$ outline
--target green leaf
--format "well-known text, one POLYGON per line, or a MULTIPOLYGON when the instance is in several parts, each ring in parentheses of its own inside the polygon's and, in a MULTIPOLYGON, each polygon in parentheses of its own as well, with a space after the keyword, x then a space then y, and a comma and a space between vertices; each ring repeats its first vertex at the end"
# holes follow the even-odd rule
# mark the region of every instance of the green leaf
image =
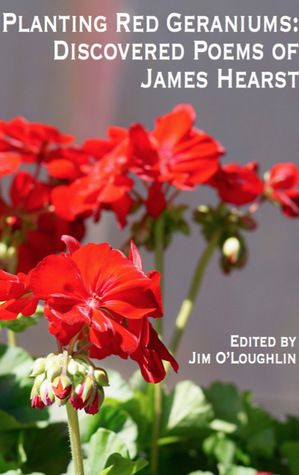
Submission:
POLYGON ((280 445, 285 442, 290 441, 299 441, 299 419, 291 416, 288 416, 286 422, 274 421, 275 427, 275 433, 278 445, 279 444, 280 445))
POLYGON ((16 418, 1 409, 0 410, 0 434, 2 430, 21 429, 27 424, 23 424, 17 421, 16 418))
POLYGON ((217 419, 214 419, 209 425, 209 427, 215 431, 231 434, 235 432, 237 427, 236 425, 229 422, 217 419))
POLYGON ((116 433, 121 440, 126 444, 131 458, 135 456, 137 452, 136 443, 137 435, 137 426, 128 413, 118 407, 108 404, 104 404, 99 412, 94 415, 87 415, 80 419, 80 429, 82 442, 85 443, 89 441, 91 437, 99 428, 108 429, 116 433))
POLYGON ((240 437, 244 439, 246 443, 246 447, 249 452, 255 456, 262 456, 269 459, 273 457, 275 448, 276 441, 275 439, 274 422, 273 418, 261 408, 252 406, 246 404, 247 408, 246 409, 248 421, 247 425, 241 430, 240 437))
POLYGON ((23 332, 29 327, 37 324, 39 319, 44 316, 43 311, 43 307, 39 306, 38 306, 36 311, 33 315, 29 316, 24 316, 20 313, 17 318, 13 320, 1 320, 0 323, 0 329, 5 328, 5 327, 15 332, 19 333, 23 332))
POLYGON ((33 425, 37 422, 48 418, 48 413, 46 409, 42 410, 33 409, 30 404, 30 396, 33 380, 28 376, 30 372, 33 361, 32 357, 26 352, 20 348, 16 347, 10 347, 6 345, 0 345, 0 422, 1 420, 0 431, 5 429, 6 422, 9 428, 17 428, 18 424, 24 426, 29 426, 33 425))
MULTIPOLYGON (((4 473, 3 475, 23 475, 23 472, 19 469, 15 470, 9 470, 9 471, 4 473)), ((29 475, 45 475, 44 473, 38 472, 33 472, 29 475)))
POLYGON ((191 472, 187 475, 215 475, 211 472, 207 471, 202 472, 204 471, 193 471, 195 472, 191 472))
POLYGON ((104 388, 105 394, 105 401, 108 398, 114 399, 118 401, 127 401, 133 397, 133 393, 129 385, 122 377, 117 371, 111 370, 107 370, 109 381, 109 386, 104 388))
POLYGON ((282 455, 282 456, 286 458, 292 475, 298 475, 299 471, 299 442, 297 441, 289 441, 291 442, 286 442, 281 446, 280 451, 282 455))
POLYGON ((152 428, 154 419, 154 390, 155 392, 154 384, 147 383, 144 388, 144 390, 139 390, 135 391, 134 396, 130 401, 124 402, 120 407, 128 413, 129 413, 132 418, 137 425, 138 429, 138 448, 144 450, 151 446, 151 442, 149 434, 153 433, 152 432, 152 428))
POLYGON ((252 468, 244 467, 233 465, 229 467, 228 466, 224 466, 221 464, 218 466, 219 470, 219 475, 256 475, 257 471, 257 470, 252 468))
POLYGON ((27 429, 24 433, 24 450, 27 456, 27 461, 20 466, 25 473, 30 473, 35 471, 45 473, 48 475, 55 475, 64 473, 69 462, 70 458, 68 431, 66 423, 55 423, 41 429, 37 428, 27 429))
POLYGON ((234 458, 236 450, 236 444, 232 441, 230 439, 226 438, 224 434, 218 433, 220 434, 212 434, 210 437, 206 438, 203 444, 203 449, 207 455, 211 455, 215 457, 217 461, 225 465, 231 464, 235 462, 234 458))
POLYGON ((97 474, 106 475, 133 475, 145 467, 149 463, 140 457, 137 461, 133 461, 128 458, 128 453, 126 445, 112 432, 104 429, 100 429, 92 436, 89 448, 89 454, 88 458, 84 463, 86 475, 93 475, 97 474))
POLYGON ((215 418, 219 419, 235 424, 237 428, 241 427, 247 423, 247 417, 244 398, 239 394, 235 386, 231 384, 225 384, 218 382, 211 385, 211 387, 205 390, 206 397, 212 404, 213 408, 215 412, 215 418))
POLYGON ((128 455, 128 451, 126 446, 124 442, 113 432, 106 429, 98 429, 98 431, 91 437, 89 449, 89 454, 86 465, 87 473, 88 474, 92 475, 101 471, 106 467, 106 463, 109 458, 111 454, 118 453, 125 457, 129 456, 128 455))
POLYGON ((26 460, 26 455, 23 448, 23 441, 24 439, 22 431, 0 431, 0 474, 10 469, 16 469, 20 467, 22 463, 26 460))
POLYGON ((28 377, 34 360, 29 354, 19 347, 14 347, 3 344, 0 344, 0 375, 13 375, 19 380, 23 379, 24 377, 28 377))
POLYGON ((208 426, 212 419, 213 413, 211 405, 207 400, 202 389, 191 381, 184 381, 177 384, 171 393, 164 398, 163 416, 162 425, 162 436, 176 433, 187 434, 198 433, 198 428, 208 427, 208 426))
POLYGON ((107 461, 107 465, 113 464, 101 472, 101 475, 132 475, 136 473, 149 464, 145 459, 140 458, 136 461, 132 461, 122 457, 120 454, 112 454, 107 461))

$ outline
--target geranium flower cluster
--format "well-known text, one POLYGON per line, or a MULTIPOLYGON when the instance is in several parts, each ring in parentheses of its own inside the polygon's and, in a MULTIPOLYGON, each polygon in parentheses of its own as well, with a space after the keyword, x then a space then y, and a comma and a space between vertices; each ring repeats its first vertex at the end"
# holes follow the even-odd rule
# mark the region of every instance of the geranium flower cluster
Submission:
POLYGON ((156 270, 144 275, 140 254, 132 242, 129 259, 122 252, 113 249, 107 244, 89 244, 82 246, 72 237, 64 236, 64 241, 70 250, 69 254, 49 255, 26 275, 21 273, 16 276, 2 271, 0 275, 0 300, 4 301, 0 306, 0 319, 13 320, 21 313, 27 316, 33 314, 39 300, 44 300, 44 313, 49 323, 49 330, 57 339, 61 347, 69 347, 69 353, 77 355, 87 351, 91 358, 102 359, 110 355, 117 355, 125 359, 129 357, 137 362, 146 381, 155 383, 160 381, 166 376, 162 360, 169 361, 176 372, 178 368, 177 363, 161 341, 148 318, 161 318, 163 314, 161 294, 159 285, 160 275, 156 270), (75 351, 74 346, 77 341, 79 346, 75 351))
POLYGON ((167 205, 167 195, 170 185, 180 190, 193 190, 197 184, 206 182, 217 171, 219 158, 224 152, 223 147, 211 137, 202 131, 193 127, 195 119, 195 113, 192 107, 188 105, 178 105, 172 112, 157 120, 154 130, 150 133, 140 124, 134 124, 128 130, 114 127, 108 129, 108 139, 91 139, 84 141, 83 150, 92 159, 87 163, 83 164, 80 169, 81 175, 70 184, 56 188, 52 194, 53 203, 58 214, 67 219, 72 220, 85 213, 92 214, 97 220, 102 209, 109 209, 115 212, 120 227, 125 226, 128 213, 137 206, 144 205, 148 214, 154 218, 158 218, 167 205), (132 177, 137 177, 145 184, 146 196, 142 197, 135 187, 135 182, 132 177))
POLYGON ((64 354, 56 354, 52 353, 45 358, 38 358, 34 363, 30 376, 35 378, 31 393, 31 403, 32 407, 42 409, 46 406, 50 406, 55 403, 59 406, 65 405, 69 401, 75 410, 84 409, 87 414, 96 414, 99 410, 104 399, 104 391, 103 386, 109 386, 108 377, 106 371, 101 368, 95 368, 91 361, 86 357, 71 357, 65 350, 64 354))
POLYGON ((223 202, 239 205, 243 205, 251 203, 258 199, 261 202, 268 200, 281 207, 284 214, 289 217, 299 217, 299 190, 295 188, 299 185, 299 168, 291 162, 275 164, 265 175, 263 181, 258 175, 258 163, 255 161, 243 166, 234 163, 225 165, 219 169, 209 182, 211 186, 217 188, 219 196, 223 202))
POLYGON ((1 267, 8 271, 27 272, 39 262, 46 255, 64 250, 64 245, 60 239, 63 234, 71 234, 81 241, 84 235, 84 225, 82 219, 76 219, 71 222, 64 219, 55 212, 51 199, 51 192, 59 182, 51 172, 56 162, 69 164, 71 169, 66 177, 66 165, 64 169, 64 180, 72 180, 76 176, 75 171, 84 159, 84 152, 78 147, 72 147, 68 145, 74 140, 73 136, 61 134, 55 127, 37 123, 30 123, 20 117, 7 122, 0 121, 0 177, 12 176, 7 198, 5 197, 3 188, 1 188, 0 203, 0 230, 1 246, 0 255, 1 267), (26 169, 19 169, 22 164, 26 169), (41 175, 46 178, 40 179, 41 175))
MULTIPOLYGON (((225 151, 222 145, 206 133, 194 127, 196 115, 192 105, 182 104, 175 107, 173 111, 157 119, 153 131, 148 131, 140 124, 133 124, 127 129, 110 126, 107 139, 88 139, 80 146, 73 146, 74 136, 62 134, 52 126, 36 123, 30 123, 19 117, 8 122, 0 121, 0 176, 12 176, 7 200, 1 192, 0 201, 0 227, 1 239, 0 258, 3 269, 26 273, 48 254, 59 252, 64 249, 60 238, 64 234, 70 234, 80 241, 84 235, 84 221, 91 216, 97 222, 103 210, 113 211, 120 227, 126 226, 128 215, 143 207, 145 213, 132 225, 131 237, 138 245, 145 244, 149 249, 153 248, 153 222, 164 213, 167 223, 166 232, 180 231, 185 233, 189 224, 182 218, 186 207, 173 205, 174 200, 182 190, 193 190, 199 185, 214 187, 223 202, 239 206, 268 200, 280 206, 284 214, 290 217, 299 217, 299 170, 293 162, 276 164, 262 179, 258 173, 258 162, 252 162, 244 166, 234 163, 221 165, 220 160, 225 151), (34 172, 20 169, 21 163, 34 172), (143 193, 138 181, 143 184, 143 193)), ((166 237, 164 245, 171 241, 166 237)))
POLYGON ((258 171, 258 162, 252 162, 244 166, 234 163, 222 165, 219 160, 225 152, 223 146, 206 133, 194 127, 196 116, 192 106, 183 104, 177 106, 169 113, 157 119, 153 131, 148 131, 140 124, 134 124, 127 129, 114 127, 108 128, 108 139, 88 139, 80 146, 73 146, 73 136, 61 134, 55 127, 37 123, 30 123, 21 118, 0 122, 0 177, 12 176, 7 199, 1 189, 0 204, 0 260, 2 269, 0 273, 0 319, 12 320, 20 313, 26 316, 33 314, 39 300, 43 300, 45 315, 49 322, 49 329, 63 347, 70 345, 73 352, 73 339, 84 344, 91 357, 101 359, 109 355, 117 355, 137 361, 146 381, 159 382, 166 374, 161 360, 169 361, 175 370, 178 365, 160 340, 148 318, 162 318, 162 307, 158 273, 154 271, 144 275, 140 256, 135 245, 131 244, 129 257, 114 250, 107 244, 90 244, 80 247, 86 218, 98 221, 103 210, 113 211, 120 227, 126 226, 128 215, 143 207, 144 213, 132 226, 131 232, 134 242, 154 249, 156 224, 161 217, 163 221, 162 247, 166 247, 174 231, 188 232, 188 224, 182 216, 188 207, 173 204, 180 191, 193 191, 199 185, 210 186, 216 189, 221 201, 219 207, 200 207, 194 214, 195 219, 201 226, 204 237, 210 241, 221 230, 217 244, 221 251, 221 266, 225 272, 244 266, 247 256, 246 243, 239 231, 256 228, 251 214, 266 200, 278 205, 287 217, 299 217, 299 169, 292 162, 276 164, 261 178, 258 171), (247 213, 227 209, 226 203, 238 206, 251 205, 247 213), (69 255, 64 253, 66 243, 69 248, 69 255), (26 170, 20 169, 21 164, 26 166, 26 170), (137 186, 139 180, 145 187, 137 186), (61 239, 63 235, 73 236, 61 239))

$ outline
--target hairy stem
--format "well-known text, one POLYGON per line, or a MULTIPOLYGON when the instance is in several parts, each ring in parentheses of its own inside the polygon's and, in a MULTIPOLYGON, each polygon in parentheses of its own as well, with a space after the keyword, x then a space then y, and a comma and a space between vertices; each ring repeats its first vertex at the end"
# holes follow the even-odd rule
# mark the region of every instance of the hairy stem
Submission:
POLYGON ((70 402, 68 401, 66 405, 68 419, 69 435, 71 447, 72 457, 73 462, 74 466, 74 475, 84 475, 84 472, 82 454, 80 436, 78 419, 78 415, 76 409, 75 411, 70 402))

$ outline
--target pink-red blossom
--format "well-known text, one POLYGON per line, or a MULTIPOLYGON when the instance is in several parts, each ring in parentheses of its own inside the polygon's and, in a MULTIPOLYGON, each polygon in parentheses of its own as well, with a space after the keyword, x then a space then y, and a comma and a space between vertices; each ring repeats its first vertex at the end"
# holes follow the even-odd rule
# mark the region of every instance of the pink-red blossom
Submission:
POLYGON ((210 185, 217 189, 220 198, 223 202, 239 205, 244 205, 252 202, 263 193, 263 183, 257 174, 257 162, 253 161, 244 166, 240 166, 239 164, 233 163, 225 165, 219 169, 209 182, 210 185))
POLYGON ((133 156, 133 162, 131 168, 141 179, 148 181, 166 182, 180 189, 194 189, 196 185, 207 181, 218 169, 220 156, 224 154, 224 148, 209 135, 193 126, 196 116, 194 109, 191 105, 182 104, 175 107, 173 111, 156 120, 156 125, 153 131, 149 132, 140 124, 131 125, 129 132, 133 156))
POLYGON ((299 169, 295 164, 291 162, 286 163, 280 163, 273 166, 270 171, 266 174, 264 186, 264 193, 267 198, 280 205, 284 214, 289 217, 299 217, 299 191, 297 188, 299 181, 299 169))

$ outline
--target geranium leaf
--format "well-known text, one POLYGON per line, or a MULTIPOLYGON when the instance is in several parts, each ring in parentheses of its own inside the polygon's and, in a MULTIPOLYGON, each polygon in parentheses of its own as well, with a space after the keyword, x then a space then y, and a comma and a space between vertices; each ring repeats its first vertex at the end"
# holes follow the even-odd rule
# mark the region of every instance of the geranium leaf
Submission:
POLYGON ((233 465, 229 467, 230 466, 220 464, 218 467, 219 469, 219 475, 256 475, 257 471, 257 470, 252 468, 239 466, 233 465))
POLYGON ((292 475, 297 475, 299 472, 299 442, 297 441, 288 441, 290 442, 286 442, 281 446, 280 450, 282 455, 287 461, 292 475))
POLYGON ((38 306, 36 311, 33 315, 29 316, 24 316, 20 313, 17 318, 13 320, 1 320, 0 323, 0 329, 5 327, 17 333, 21 333, 23 332, 29 327, 37 324, 39 319, 44 316, 43 315, 43 308, 40 306, 38 306))
POLYGON ((114 431, 118 436, 127 446, 129 453, 132 458, 136 455, 137 450, 136 448, 137 430, 137 426, 128 413, 116 406, 109 405, 109 403, 103 405, 100 411, 94 415, 87 415, 80 419, 80 425, 81 439, 83 443, 88 442, 93 434, 100 428, 107 429, 114 431))
POLYGON ((162 436, 181 434, 190 435, 198 430, 198 428, 207 427, 210 422, 211 422, 213 415, 211 404, 209 404, 201 388, 191 381, 184 381, 177 384, 173 390, 169 395, 165 396, 164 403, 162 427, 162 436))
POLYGON ((144 459, 140 458, 136 461, 132 461, 127 459, 123 457, 119 454, 114 454, 109 457, 107 464, 108 466, 111 462, 113 466, 111 466, 101 472, 101 475, 132 475, 138 472, 145 467, 149 463, 144 459))

